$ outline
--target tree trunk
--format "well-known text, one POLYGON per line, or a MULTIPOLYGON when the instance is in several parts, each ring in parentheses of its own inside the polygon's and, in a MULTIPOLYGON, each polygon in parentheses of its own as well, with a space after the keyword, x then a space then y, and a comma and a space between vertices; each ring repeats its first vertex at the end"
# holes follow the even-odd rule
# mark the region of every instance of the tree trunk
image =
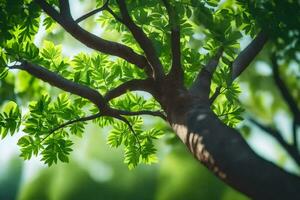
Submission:
POLYGON ((189 149, 196 159, 202 163, 214 173, 218 177, 237 190, 255 199, 300 199, 300 178, 283 170, 272 163, 263 159, 253 151, 241 136, 239 132, 232 128, 228 127, 221 122, 218 118, 210 109, 209 103, 205 103, 190 95, 186 95, 190 97, 181 98, 182 100, 175 101, 176 98, 170 98, 169 102, 165 102, 165 109, 168 115, 168 120, 173 129, 182 141, 189 149))

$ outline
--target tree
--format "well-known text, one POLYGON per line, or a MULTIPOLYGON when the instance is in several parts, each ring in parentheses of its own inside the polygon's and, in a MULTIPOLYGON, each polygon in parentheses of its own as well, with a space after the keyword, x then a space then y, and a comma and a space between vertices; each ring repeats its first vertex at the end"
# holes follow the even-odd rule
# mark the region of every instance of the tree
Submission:
MULTIPOLYGON (((300 123, 300 111, 294 94, 281 77, 283 73, 278 63, 287 66, 291 61, 299 62, 299 16, 296 14, 300 6, 297 1, 266 1, 254 2, 246 0, 227 1, 209 0, 200 1, 194 0, 171 1, 163 0, 143 1, 127 0, 97 0, 97 8, 77 19, 72 18, 69 0, 12 0, 0 2, 1 29, 0 74, 4 86, 6 76, 13 75, 13 70, 25 71, 34 77, 60 89, 55 100, 45 93, 36 101, 29 103, 26 115, 21 113, 21 109, 14 103, 10 103, 0 116, 1 133, 2 139, 8 134, 14 134, 22 124, 25 135, 19 139, 18 144, 21 148, 21 157, 28 160, 34 155, 40 154, 44 162, 50 166, 58 161, 67 162, 72 144, 70 137, 74 135, 81 136, 87 121, 92 121, 101 127, 112 125, 113 129, 108 138, 108 144, 113 147, 124 146, 125 154, 125 161, 131 169, 140 163, 151 163, 156 161, 153 140, 157 139, 164 133, 156 128, 149 130, 142 130, 143 115, 159 117, 169 123, 175 133, 189 149, 192 155, 227 184, 255 199, 291 199, 299 197, 300 185, 299 177, 288 172, 259 156, 251 149, 242 136, 234 127, 241 121, 244 110, 238 98, 240 90, 236 80, 256 57, 268 41, 271 46, 268 52, 273 68, 274 80, 283 98, 287 103, 294 118, 293 129, 294 137, 293 144, 289 144, 278 131, 254 119, 250 120, 278 140, 296 162, 300 163, 297 141, 297 127, 300 123), (96 52, 89 54, 82 53, 72 58, 62 56, 61 47, 46 41, 43 47, 37 47, 34 43, 34 37, 41 25, 48 29, 56 23, 77 40, 96 52), (100 11, 101 15, 98 20, 105 29, 120 33, 120 41, 113 41, 104 39, 86 30, 79 24, 100 11), (246 35, 254 37, 248 46, 239 51, 239 40, 246 35), (150 94, 152 98, 148 98, 135 91, 144 91, 150 94)), ((27 96, 13 94, 17 103, 26 105, 27 96)), ((45 90, 40 87, 30 89, 36 95, 45 90)), ((299 88, 299 84, 294 80, 294 86, 299 88)), ((11 94, 8 88, 6 93, 11 94)))

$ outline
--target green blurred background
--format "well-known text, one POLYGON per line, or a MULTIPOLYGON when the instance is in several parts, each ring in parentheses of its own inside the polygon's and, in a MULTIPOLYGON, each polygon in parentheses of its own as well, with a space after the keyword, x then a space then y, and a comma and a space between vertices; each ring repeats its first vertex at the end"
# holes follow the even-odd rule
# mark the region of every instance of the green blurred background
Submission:
MULTIPOLYGON (((82 139, 75 140, 75 150, 72 155, 68 164, 57 164, 50 168, 44 166, 36 159, 24 162, 19 159, 16 154, 11 152, 6 161, 1 161, 0 195, 0 199, 7 200, 13 199, 28 200, 81 200, 85 199, 89 200, 100 199, 116 200, 153 199, 162 200, 225 199, 231 200, 238 199, 247 199, 228 187, 211 174, 207 169, 202 166, 190 155, 182 144, 178 143, 172 144, 172 147, 162 142, 158 144, 160 161, 157 165, 145 166, 142 165, 133 170, 129 170, 124 163, 121 150, 110 149, 106 144, 105 131, 100 131, 91 126, 87 129, 86 133, 82 139)), ((1 155, 9 152, 1 151, 1 155)))

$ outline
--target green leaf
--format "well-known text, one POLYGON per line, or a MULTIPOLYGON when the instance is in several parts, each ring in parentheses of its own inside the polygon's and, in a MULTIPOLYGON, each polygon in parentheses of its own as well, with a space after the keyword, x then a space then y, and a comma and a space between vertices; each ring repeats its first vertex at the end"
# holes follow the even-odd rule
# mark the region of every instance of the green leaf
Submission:
POLYGON ((114 128, 110 133, 108 137, 108 139, 107 143, 112 147, 117 147, 121 145, 123 141, 124 138, 123 138, 126 133, 127 135, 129 131, 125 124, 121 123, 116 123, 114 126, 114 128))
POLYGON ((43 27, 44 25, 46 30, 50 29, 53 25, 54 23, 55 25, 55 21, 51 18, 52 17, 46 16, 43 22, 43 27))
POLYGON ((20 157, 24 158, 25 160, 29 160, 32 156, 33 155, 37 155, 39 151, 42 147, 40 143, 40 139, 39 138, 35 138, 31 136, 24 136, 19 139, 18 144, 21 148, 20 147, 21 152, 20 157))
POLYGON ((48 41, 44 41, 43 46, 44 47, 41 52, 41 56, 45 59, 52 60, 50 61, 55 61, 57 59, 61 57, 61 50, 62 46, 61 45, 55 46, 52 42, 48 41))
POLYGON ((0 112, 0 135, 2 138, 2 139, 6 137, 9 132, 11 136, 16 132, 17 132, 21 124, 21 117, 22 119, 21 113, 18 106, 15 102, 9 101, 11 102, 6 103, 3 108, 3 113, 1 114, 0 112))
POLYGON ((8 69, 6 68, 0 68, 0 80, 5 78, 8 74, 8 69))
POLYGON ((24 136, 19 139, 17 144, 21 147, 25 147, 30 145, 32 141, 31 142, 31 137, 29 136, 24 136))
POLYGON ((70 130, 71 134, 81 137, 82 137, 82 135, 84 131, 84 123, 82 122, 77 122, 79 123, 74 123, 74 124, 70 126, 70 130))
POLYGON ((58 138, 52 137, 54 138, 50 138, 45 141, 45 147, 41 153, 42 155, 42 161, 49 166, 50 166, 55 163, 59 160, 63 162, 67 162, 69 161, 68 156, 72 150, 70 147, 73 145, 72 141, 63 139, 62 138, 58 138))
POLYGON ((124 163, 127 164, 129 169, 131 169, 135 168, 138 164, 140 160, 140 152, 139 152, 137 147, 135 146, 129 146, 125 148, 125 155, 124 153, 125 158, 124 159, 124 163))

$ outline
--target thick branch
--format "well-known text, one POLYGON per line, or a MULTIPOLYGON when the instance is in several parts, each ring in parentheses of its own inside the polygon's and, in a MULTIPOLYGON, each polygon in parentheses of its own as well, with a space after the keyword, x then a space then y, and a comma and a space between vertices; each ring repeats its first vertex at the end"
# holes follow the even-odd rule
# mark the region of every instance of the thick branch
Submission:
POLYGON ((65 17, 71 17, 69 18, 73 17, 71 15, 70 6, 68 0, 59 0, 60 14, 65 17))
POLYGON ((266 126, 253 119, 251 119, 249 120, 261 129, 275 138, 281 145, 289 154, 295 161, 298 165, 299 167, 300 165, 300 155, 296 147, 294 146, 289 144, 285 141, 280 132, 276 130, 271 128, 271 127, 266 126))
POLYGON ((138 91, 138 90, 147 92, 152 93, 153 89, 153 80, 149 79, 141 80, 137 79, 133 79, 133 80, 128 81, 109 91, 107 93, 104 98, 105 98, 106 101, 109 101, 124 94, 128 91, 138 91))
POLYGON ((273 54, 271 57, 272 64, 273 68, 273 75, 276 84, 279 89, 281 94, 283 98, 286 102, 289 108, 293 115, 294 119, 297 124, 300 124, 300 110, 298 107, 297 102, 296 102, 283 81, 280 76, 279 67, 276 58, 277 57, 273 54))
MULTIPOLYGON (((232 64, 231 68, 232 72, 232 80, 230 81, 234 81, 249 65, 259 53, 267 42, 268 41, 268 37, 266 33, 262 31, 261 31, 249 45, 242 51, 240 53, 237 57, 232 64)), ((213 97, 214 97, 213 101, 211 99, 211 105, 216 98, 217 98, 219 94, 217 93, 215 93, 213 97)))
POLYGON ((241 135, 235 130, 223 124, 207 105, 202 105, 197 101, 193 103, 196 99, 192 98, 190 101, 190 106, 186 106, 185 111, 179 111, 175 110, 168 112, 168 119, 171 119, 170 123, 176 133, 189 149, 194 156, 217 176, 232 187, 254 199, 294 199, 300 196, 300 178, 287 172, 270 162, 257 155, 249 146, 241 135))
POLYGON ((93 89, 88 87, 71 81, 55 73, 50 71, 47 69, 37 65, 31 63, 25 62, 18 66, 9 67, 12 69, 18 69, 23 70, 27 72, 33 76, 42 80, 50 84, 63 90, 82 97, 90 101, 96 105, 99 109, 105 109, 106 105, 104 99, 100 93, 93 89))
POLYGON ((259 53, 262 49, 268 40, 268 38, 267 34, 263 31, 261 31, 249 45, 242 51, 240 53, 235 60, 232 65, 232 81, 236 79, 249 65, 259 53))
MULTIPOLYGON (((261 50, 268 40, 267 34, 265 32, 261 31, 251 43, 240 53, 232 64, 232 81, 234 81, 249 65, 254 59, 261 50)), ((209 95, 210 91, 210 83, 212 76, 212 74, 215 70, 218 64, 220 57, 222 54, 217 53, 217 55, 206 65, 204 69, 209 69, 207 70, 202 70, 199 74, 195 82, 191 88, 192 93, 203 90, 206 98, 209 95)), ((213 97, 214 98, 210 100, 210 104, 212 104, 214 100, 218 97, 219 93, 217 90, 213 97)), ((203 92, 200 93, 203 94, 203 92)))
MULTIPOLYGON (((56 21, 69 33, 75 38, 82 43, 87 46, 93 49, 101 52, 107 54, 115 56, 122 58, 131 63, 137 66, 143 70, 148 65, 147 61, 145 57, 134 52, 133 49, 125 45, 115 42, 105 40, 87 31, 82 28, 70 17, 64 17, 59 13, 44 0, 35 0, 36 3, 51 17, 56 21)), ((68 3, 68 1, 64 1, 64 3, 68 3)))
POLYGON ((190 91, 195 95, 201 96, 201 98, 206 99, 208 99, 210 91, 211 80, 214 72, 219 63, 219 61, 221 57, 223 52, 223 48, 221 46, 218 51, 199 73, 195 81, 191 87, 190 91))
POLYGON ((154 47, 152 42, 146 35, 140 27, 136 25, 130 16, 126 5, 125 0, 117 0, 118 5, 119 5, 122 18, 122 23, 124 23, 131 32, 133 36, 145 53, 146 56, 149 62, 150 63, 154 73, 154 77, 157 79, 161 79, 164 75, 163 68, 161 63, 157 55, 154 47))
MULTIPOLYGON (((127 111, 114 109, 107 106, 107 101, 125 92, 129 89, 131 90, 141 88, 141 89, 150 88, 150 80, 133 80, 125 83, 107 93, 105 98, 99 93, 95 90, 86 86, 76 83, 66 79, 55 73, 50 71, 47 69, 31 63, 24 62, 20 65, 15 65, 9 68, 12 69, 18 69, 23 70, 27 72, 35 77, 40 79, 50 84, 63 90, 82 97, 94 103, 101 110, 104 115, 114 117, 121 115, 133 116, 136 115, 150 115, 160 117, 165 120, 166 118, 163 113, 159 111, 150 111, 146 110, 138 111, 127 111)), ((70 124, 77 122, 77 120, 74 120, 60 126, 52 132, 53 132, 70 124)), ((96 117, 99 115, 95 115, 82 119, 87 120, 91 117, 96 117)))
POLYGON ((182 67, 181 62, 181 58, 180 39, 180 31, 179 18, 174 8, 169 2, 168 0, 162 0, 167 10, 167 11, 169 18, 169 24, 171 28, 171 42, 172 60, 172 64, 171 68, 170 73, 169 75, 174 77, 180 84, 183 84, 184 73, 182 67))

